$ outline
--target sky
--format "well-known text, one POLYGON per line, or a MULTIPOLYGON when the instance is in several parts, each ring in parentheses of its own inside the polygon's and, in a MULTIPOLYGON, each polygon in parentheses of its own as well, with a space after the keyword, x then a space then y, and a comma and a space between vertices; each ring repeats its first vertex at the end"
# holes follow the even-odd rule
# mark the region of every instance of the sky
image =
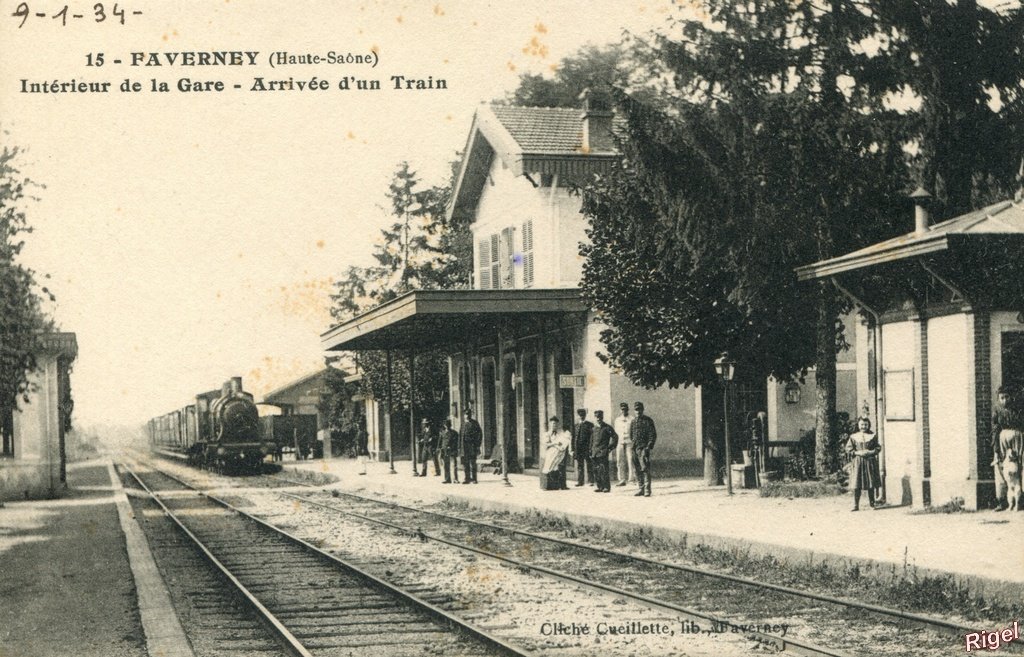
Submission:
POLYGON ((664 24, 671 7, 666 1, 486 2, 332 2, 292 0, 127 0, 123 26, 108 2, 105 21, 95 22, 93 0, 33 0, 23 26, 6 2, 0 15, 0 126, 5 144, 24 148, 18 162, 23 173, 46 187, 34 189, 39 199, 26 207, 33 228, 22 259, 42 274, 58 301, 49 308, 62 330, 76 332, 80 349, 72 377, 76 422, 136 424, 187 404, 196 392, 217 388, 230 376, 243 375, 245 388, 259 396, 323 366, 319 334, 328 328, 330 282, 350 264, 364 265, 387 218, 382 209, 391 172, 405 159, 431 184, 443 183, 450 162, 465 144, 475 106, 510 92, 523 72, 550 74, 557 61, 586 44, 617 41, 624 29, 640 33, 664 24), (131 52, 259 51, 256 67, 130 67, 131 52), (270 68, 267 58, 276 52, 378 54, 377 66, 320 63, 270 68), (329 80, 330 91, 249 91, 254 78, 308 80, 329 80), (109 93, 22 93, 24 83, 111 82, 109 93), (406 91, 390 89, 392 75, 446 80, 447 90, 406 91), (337 81, 346 76, 382 81, 379 91, 337 90, 337 81), (225 91, 185 92, 175 89, 180 79, 224 82, 225 91), (116 91, 126 79, 142 84, 141 92, 116 91), (168 83, 170 93, 150 92, 151 80, 168 83), (87 66, 88 54, 104 54, 104 66, 87 66), (67 26, 55 14, 68 5, 67 26))

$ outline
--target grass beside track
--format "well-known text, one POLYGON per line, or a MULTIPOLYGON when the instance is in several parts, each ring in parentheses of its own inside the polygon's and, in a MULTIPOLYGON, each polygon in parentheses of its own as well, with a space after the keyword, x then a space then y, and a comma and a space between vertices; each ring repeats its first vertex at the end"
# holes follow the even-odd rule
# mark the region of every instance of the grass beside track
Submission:
MULTIPOLYGON (((492 522, 535 532, 548 532, 565 538, 593 543, 598 546, 630 552, 637 551, 651 558, 716 569, 721 572, 766 582, 903 610, 911 613, 944 615, 955 609, 964 619, 1003 623, 1008 618, 1024 618, 1024 609, 995 603, 975 594, 953 577, 924 574, 916 567, 905 562, 901 567, 893 563, 890 569, 864 569, 859 564, 837 565, 811 561, 784 561, 772 556, 754 555, 749 548, 721 548, 666 539, 645 528, 627 532, 606 529, 597 525, 581 524, 535 511, 520 513, 489 511, 488 515, 492 522)), ((442 503, 446 509, 470 516, 476 511, 464 503, 449 502, 442 503)))

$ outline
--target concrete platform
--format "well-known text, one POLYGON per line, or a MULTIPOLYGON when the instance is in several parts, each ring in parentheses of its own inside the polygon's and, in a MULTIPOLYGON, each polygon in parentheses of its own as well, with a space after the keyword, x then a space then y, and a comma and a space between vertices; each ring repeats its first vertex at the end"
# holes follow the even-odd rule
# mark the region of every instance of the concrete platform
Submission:
POLYGON ((105 460, 69 465, 68 489, 60 499, 28 502, 9 502, 0 511, 0 644, 2 653, 24 657, 72 654, 88 657, 142 657, 148 654, 164 657, 191 657, 192 653, 155 564, 110 462, 105 460))
POLYGON ((775 557, 791 563, 826 562, 840 567, 857 563, 863 571, 887 580, 896 575, 948 575, 965 585, 973 592, 1014 605, 1024 604, 1024 513, 984 511, 952 514, 914 514, 909 507, 888 507, 873 512, 864 499, 861 512, 851 512, 852 495, 828 498, 761 498, 756 490, 739 490, 730 498, 723 487, 706 487, 700 479, 655 480, 652 497, 635 497, 635 486, 613 487, 611 494, 596 494, 590 486, 562 491, 541 491, 536 476, 510 475, 511 488, 504 485, 499 475, 480 473, 478 485, 442 485, 442 477, 413 477, 409 461, 395 463, 398 474, 388 474, 387 463, 371 463, 365 476, 358 475, 358 464, 351 459, 286 463, 285 468, 324 471, 340 477, 340 489, 372 491, 431 502, 449 498, 478 508, 511 511, 531 510, 623 532, 644 528, 672 540, 775 557))

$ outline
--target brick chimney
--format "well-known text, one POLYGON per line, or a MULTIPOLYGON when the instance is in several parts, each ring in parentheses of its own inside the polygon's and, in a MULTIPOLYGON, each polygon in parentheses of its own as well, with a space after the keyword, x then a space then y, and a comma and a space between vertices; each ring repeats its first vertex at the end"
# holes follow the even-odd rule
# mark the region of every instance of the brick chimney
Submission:
POLYGON ((915 205, 915 234, 922 235, 928 231, 930 220, 928 208, 929 203, 932 197, 923 187, 918 187, 910 196, 915 205))
POLYGON ((594 151, 607 152, 616 149, 612 133, 612 122, 614 114, 611 110, 608 100, 601 94, 596 93, 587 87, 580 95, 582 114, 582 152, 586 154, 594 151))

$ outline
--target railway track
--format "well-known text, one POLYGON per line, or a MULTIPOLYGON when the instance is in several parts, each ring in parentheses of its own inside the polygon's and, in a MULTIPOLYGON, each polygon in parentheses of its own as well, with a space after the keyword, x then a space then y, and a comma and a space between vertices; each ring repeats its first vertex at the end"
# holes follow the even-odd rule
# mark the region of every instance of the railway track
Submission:
MULTIPOLYGON (((651 559, 511 527, 335 490, 330 496, 318 497, 285 491, 274 491, 285 498, 361 524, 387 527, 395 533, 452 547, 549 578, 630 600, 650 608, 697 621, 702 628, 722 632, 740 632, 766 646, 803 655, 892 654, 948 654, 950 648, 963 649, 962 635, 974 629, 940 619, 747 579, 690 566, 651 559), (782 622, 790 626, 784 634, 778 631, 782 622)), ((285 485, 312 488, 309 484, 278 476, 259 478, 271 489, 285 485)), ((1019 654, 1020 645, 1005 648, 1019 654)))
MULTIPOLYGON (((314 543, 327 545, 346 560, 405 590, 447 591, 448 597, 433 601, 448 612, 534 655, 579 655, 588 657, 594 653, 637 655, 745 656, 766 651, 755 641, 738 634, 692 633, 680 624, 679 614, 651 605, 644 605, 605 594, 589 595, 574 583, 544 581, 521 568, 512 568, 492 559, 479 559, 417 536, 390 536, 356 523, 342 527, 333 518, 325 525, 335 525, 329 537, 315 535, 303 521, 308 511, 294 500, 279 497, 283 487, 308 485, 271 476, 247 478, 245 487, 234 487, 234 481, 204 478, 203 485, 223 486, 217 493, 277 524, 288 526, 314 543), (590 636, 581 636, 563 629, 574 625, 589 626, 590 636)), ((193 480, 192 471, 182 471, 182 478, 193 480)))
MULTIPOLYGON (((941 619, 757 581, 680 564, 669 563, 555 537, 335 490, 326 500, 284 491, 277 494, 327 511, 468 551, 549 577, 630 599, 704 623, 704 627, 735 629, 767 645, 796 654, 820 656, 855 654, 866 648, 865 654, 878 654, 876 645, 869 648, 864 639, 875 638, 914 644, 916 653, 930 648, 938 654, 963 646, 962 635, 974 629, 941 619), (758 623, 756 618, 788 618, 792 627, 784 635, 757 625, 778 625, 774 622, 758 623), (737 617, 703 610, 713 607, 746 609, 745 620, 729 620, 737 617)), ((894 654, 905 654, 896 646, 892 646, 894 654)))
MULTIPOLYGON (((428 645, 433 653, 462 657, 490 655, 528 655, 532 654, 468 624, 438 606, 444 596, 429 592, 423 597, 398 589, 384 581, 213 496, 200 493, 183 482, 158 471, 137 472, 124 465, 121 470, 136 483, 192 543, 205 560, 216 568, 274 637, 285 654, 310 657, 368 654, 392 657, 421 656, 428 645)), ((249 646, 251 650, 261 651, 265 648, 249 646)))

